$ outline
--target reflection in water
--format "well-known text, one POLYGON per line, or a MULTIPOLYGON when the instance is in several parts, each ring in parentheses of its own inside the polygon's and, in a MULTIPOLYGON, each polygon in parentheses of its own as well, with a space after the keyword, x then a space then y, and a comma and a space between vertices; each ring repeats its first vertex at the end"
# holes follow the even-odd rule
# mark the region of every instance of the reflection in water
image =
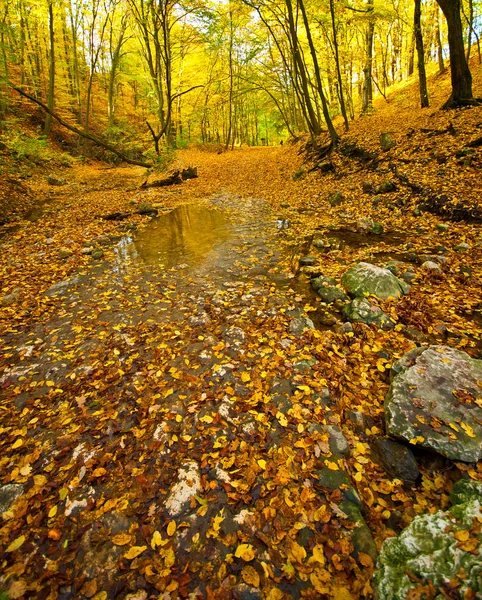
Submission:
POLYGON ((185 263, 190 266, 201 263, 209 252, 219 244, 228 238, 230 234, 230 224, 224 212, 203 207, 188 205, 178 207, 172 211, 152 220, 150 224, 134 237, 124 237, 117 246, 116 250, 120 263, 139 262, 147 264, 161 264, 168 268, 185 263))

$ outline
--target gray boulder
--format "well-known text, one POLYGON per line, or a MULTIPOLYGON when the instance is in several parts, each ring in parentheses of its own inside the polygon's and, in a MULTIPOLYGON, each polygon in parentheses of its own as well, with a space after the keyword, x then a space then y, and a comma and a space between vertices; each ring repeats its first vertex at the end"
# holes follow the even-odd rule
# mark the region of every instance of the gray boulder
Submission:
POLYGON ((297 336, 301 336, 305 329, 315 329, 313 321, 307 317, 300 316, 302 317, 297 317, 291 320, 289 327, 289 332, 293 335, 297 336))
MULTIPOLYGON (((473 526, 480 518, 482 491, 482 483, 466 480, 459 480, 455 485, 450 495, 453 505, 449 510, 415 517, 411 524, 403 530, 400 536, 387 539, 382 546, 374 576, 374 596, 380 600, 404 600, 410 597, 426 597, 418 594, 430 588, 434 590, 450 589, 454 598, 482 598, 482 535, 479 529, 473 530, 473 526)), ((448 597, 444 594, 438 594, 437 598, 448 597)))
POLYGON ((454 460, 473 462, 482 459, 482 388, 480 384, 482 380, 482 361, 471 358, 468 354, 446 346, 433 346, 412 350, 393 366, 394 377, 385 400, 385 413, 387 432, 393 436, 419 445, 454 460))
POLYGON ((377 306, 373 305, 365 298, 356 298, 343 309, 344 316, 351 322, 361 322, 369 325, 374 324, 381 328, 386 330, 393 329, 395 324, 383 310, 377 306))
POLYGON ((24 489, 22 485, 18 484, 7 484, 0 487, 0 514, 9 510, 11 506, 16 499, 23 494, 24 489))
POLYGON ((361 262, 351 268, 342 276, 342 283, 350 295, 356 297, 356 296, 373 295, 379 298, 385 299, 389 297, 398 298, 409 292, 410 286, 393 275, 390 270, 376 266, 369 263, 361 262))

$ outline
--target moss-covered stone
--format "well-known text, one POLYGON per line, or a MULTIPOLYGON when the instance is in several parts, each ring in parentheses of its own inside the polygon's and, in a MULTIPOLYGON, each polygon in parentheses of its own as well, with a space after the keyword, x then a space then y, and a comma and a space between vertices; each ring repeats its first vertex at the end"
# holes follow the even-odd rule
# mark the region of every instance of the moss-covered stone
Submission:
POLYGON ((466 597, 477 598, 482 597, 482 534, 478 533, 479 529, 470 532, 472 526, 480 517, 482 493, 482 484, 477 482, 461 480, 454 487, 451 496, 457 503, 447 511, 416 517, 413 521, 398 537, 390 538, 383 543, 374 577, 375 597, 381 600, 405 600, 408 593, 414 593, 430 583, 436 588, 452 583, 457 582, 456 597, 462 598, 466 597), (468 534, 460 535, 460 531, 468 532, 469 539, 474 541, 475 545, 464 546, 454 535, 462 539, 468 534))
POLYGON ((351 268, 342 276, 342 283, 351 296, 373 295, 379 298, 385 299, 389 297, 398 298, 409 292, 410 288, 407 284, 396 277, 387 269, 382 268, 369 263, 361 262, 351 268))
POLYGON ((348 500, 344 500, 340 503, 339 507, 347 516, 349 520, 355 523, 356 525, 350 532, 351 540, 354 547, 354 551, 353 553, 356 558, 360 552, 368 555, 375 561, 376 561, 378 554, 377 548, 371 532, 360 511, 360 508, 354 503, 348 500))
POLYGON ((393 329, 394 323, 385 312, 377 306, 373 305, 365 298, 356 298, 344 308, 343 313, 348 320, 352 322, 361 322, 367 324, 374 324, 381 328, 386 330, 393 329))

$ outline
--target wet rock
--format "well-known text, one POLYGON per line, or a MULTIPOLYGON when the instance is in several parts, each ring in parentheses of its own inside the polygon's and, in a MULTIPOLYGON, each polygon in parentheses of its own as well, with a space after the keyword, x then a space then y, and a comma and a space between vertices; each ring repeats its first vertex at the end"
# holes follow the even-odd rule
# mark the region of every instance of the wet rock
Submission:
POLYGON ((480 518, 482 491, 482 483, 465 480, 460 480, 455 484, 450 496, 454 506, 447 510, 415 517, 409 526, 405 528, 399 536, 388 539, 383 543, 374 576, 375 596, 380 599, 403 600, 416 595, 421 588, 444 589, 449 582, 457 582, 456 598, 478 598, 482 596, 482 534, 474 532, 470 536, 470 545, 465 547, 460 541, 460 536, 464 538, 472 528, 475 520, 480 518))
POLYGON ((19 484, 7 484, 0 487, 0 514, 9 510, 14 501, 23 494, 24 490, 23 486, 19 484))
POLYGON ((67 184, 67 180, 64 178, 57 177, 50 175, 47 178, 47 183, 52 186, 63 186, 67 184))
POLYGON ((392 369, 396 372, 385 400, 385 414, 387 430, 390 435, 407 441, 414 440, 419 445, 454 460, 473 462, 482 459, 482 389, 479 384, 482 379, 482 361, 474 359, 465 353, 446 346, 413 349, 393 365, 392 369))
POLYGON ((59 249, 58 254, 58 258, 61 259, 66 259, 72 257, 74 253, 73 252, 72 250, 68 248, 63 247, 59 249))
POLYGON ((64 279, 57 283, 52 285, 45 293, 46 296, 52 296, 56 294, 64 292, 68 288, 77 284, 80 282, 80 278, 74 277, 76 278, 64 279))
POLYGON ((321 276, 311 280, 311 287, 317 292, 324 302, 328 303, 332 303, 337 300, 346 301, 349 299, 345 292, 340 287, 336 287, 337 283, 335 279, 327 277, 321 276))
POLYGON ((332 207, 338 206, 338 205, 342 204, 345 200, 345 198, 341 191, 335 191, 334 193, 329 196, 329 202, 332 207))
POLYGON ((353 327, 351 323, 347 322, 348 323, 343 323, 337 324, 334 328, 335 332, 340 334, 353 333, 354 331, 353 327))
POLYGON ((398 277, 401 273, 404 267, 403 263, 399 261, 394 260, 387 263, 386 262, 385 268, 387 269, 393 274, 398 277))
POLYGON ((334 315, 327 311, 323 312, 318 313, 318 320, 320 324, 325 326, 330 327, 336 323, 337 319, 334 315))
POLYGON ((85 247, 81 249, 81 254, 86 255, 90 255, 94 251, 94 247, 90 246, 91 247, 85 247))
POLYGON ((358 505, 348 500, 343 500, 338 507, 347 515, 348 519, 356 524, 354 528, 350 532, 351 540, 354 547, 354 557, 356 558, 360 552, 367 554, 375 561, 376 561, 378 554, 377 548, 371 532, 361 513, 360 509, 358 505))
POLYGON ((421 266, 422 269, 429 271, 441 271, 441 268, 439 263, 432 261, 425 261, 421 266))
POLYGON ((449 224, 442 223, 439 223, 436 225, 436 229, 441 232, 445 232, 449 231, 450 227, 449 224))
POLYGON ((464 242, 460 244, 459 244, 454 247, 454 251, 458 252, 462 252, 470 249, 470 245, 468 243, 464 242))
POLYGON ((289 325, 289 332, 293 335, 297 336, 301 336, 303 332, 307 329, 315 329, 314 323, 310 318, 301 316, 302 317, 297 317, 292 320, 289 325))
POLYGON ((344 315, 350 322, 361 322, 367 324, 367 325, 374 324, 383 329, 388 330, 394 328, 395 324, 383 310, 377 306, 373 305, 365 298, 356 298, 342 310, 344 315))
POLYGON ((357 492, 352 485, 346 472, 342 470, 333 471, 327 467, 323 467, 325 468, 315 471, 318 478, 318 485, 326 488, 332 491, 338 490, 342 490, 344 498, 358 506, 361 506, 361 501, 357 492))
POLYGON ((409 292, 410 288, 407 284, 396 277, 387 269, 381 268, 369 263, 361 262, 351 268, 342 276, 342 283, 345 287, 351 296, 363 296, 366 294, 372 295, 384 299, 389 297, 398 298, 409 292))
POLYGON ((380 136, 380 145, 382 149, 384 152, 388 151, 394 147, 396 145, 395 142, 389 133, 381 133, 380 136))
POLYGON ((374 192, 374 187, 372 182, 368 181, 364 181, 362 184, 362 188, 363 192, 369 194, 374 192))
POLYGON ((190 326, 195 327, 203 327, 207 326, 211 323, 211 319, 209 315, 205 312, 203 312, 197 315, 193 315, 188 318, 188 322, 190 326))
POLYGON ((416 276, 416 275, 415 271, 411 268, 401 274, 400 278, 409 285, 412 283, 416 276))
POLYGON ((154 206, 150 203, 139 203, 137 212, 139 215, 152 216, 156 216, 158 213, 158 209, 153 207, 154 206))
POLYGON ((417 462, 411 450, 402 444, 388 438, 380 438, 375 439, 371 446, 371 451, 374 461, 382 467, 390 477, 400 479, 408 484, 414 484, 417 480, 419 476, 419 471, 417 462))
POLYGON ((396 190, 396 185, 392 182, 387 180, 381 183, 376 190, 377 194, 382 194, 392 192, 396 190))
POLYGON ((299 264, 302 266, 311 266, 315 264, 317 262, 317 258, 313 256, 304 256, 299 259, 299 264))
POLYGON ((330 448, 334 455, 347 456, 349 453, 349 448, 348 443, 340 428, 335 425, 329 425, 329 424, 324 427, 330 436, 329 441, 330 448))
POLYGON ((20 294, 22 290, 21 288, 16 288, 9 294, 4 296, 0 302, 1 307, 2 306, 8 306, 14 303, 20 298, 20 294))
POLYGON ((307 372, 311 370, 313 366, 317 363, 316 359, 304 359, 306 360, 301 360, 294 363, 293 365, 294 369, 295 369, 300 372, 307 372))
POLYGON ((406 338, 420 345, 421 344, 426 343, 427 339, 426 335, 421 331, 415 327, 410 326, 406 326, 403 330, 403 334, 404 334, 406 338))
POLYGON ((351 410, 346 413, 346 419, 350 421, 354 426, 355 433, 356 432, 364 434, 367 429, 371 429, 375 424, 375 422, 371 416, 365 414, 361 411, 357 410, 351 410))
POLYGON ((93 251, 91 255, 94 260, 98 260, 102 259, 104 255, 104 251, 100 249, 97 249, 93 251))
POLYGON ((381 223, 377 222, 374 222, 373 225, 370 230, 370 233, 374 235, 381 235, 384 233, 384 229, 381 223))
POLYGON ((329 241, 323 238, 315 238, 312 243, 313 246, 319 249, 323 249, 331 247, 329 241))
POLYGON ((422 254, 417 257, 417 261, 421 264, 428 261, 434 262, 439 264, 440 265, 445 265, 447 262, 447 257, 438 255, 436 254, 422 254))
POLYGON ((165 505, 167 512, 173 517, 180 515, 189 507, 191 496, 199 494, 202 488, 201 483, 199 465, 194 461, 187 461, 179 468, 178 475, 178 480, 172 487, 168 498, 165 505))
POLYGON ((359 218, 356 223, 356 229, 358 233, 364 234, 368 234, 371 230, 374 225, 374 223, 371 219, 363 218, 359 218))

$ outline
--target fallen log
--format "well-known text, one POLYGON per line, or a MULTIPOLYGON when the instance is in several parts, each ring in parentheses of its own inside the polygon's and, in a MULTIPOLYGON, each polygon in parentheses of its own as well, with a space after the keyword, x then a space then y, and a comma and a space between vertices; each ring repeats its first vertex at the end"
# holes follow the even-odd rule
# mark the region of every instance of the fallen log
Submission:
POLYGON ((198 178, 197 167, 188 167, 181 171, 177 170, 166 178, 152 181, 153 182, 144 181, 139 187, 144 189, 148 188, 159 187, 163 187, 180 184, 184 181, 188 179, 198 178))

